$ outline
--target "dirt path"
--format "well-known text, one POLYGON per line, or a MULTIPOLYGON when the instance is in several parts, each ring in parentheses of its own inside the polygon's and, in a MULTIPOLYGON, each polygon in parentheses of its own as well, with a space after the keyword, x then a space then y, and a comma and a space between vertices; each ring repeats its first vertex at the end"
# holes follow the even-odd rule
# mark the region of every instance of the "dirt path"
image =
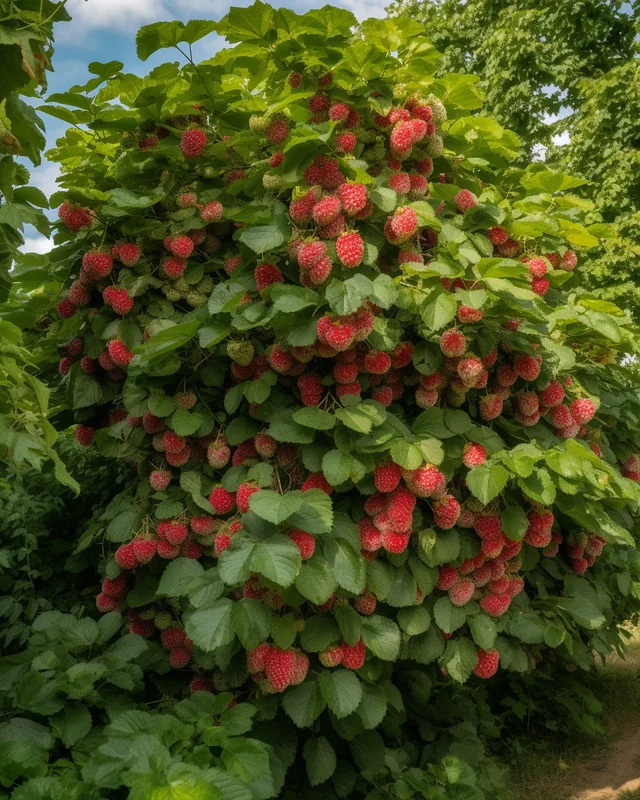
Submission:
POLYGON ((572 795, 572 800, 618 800, 622 793, 640 790, 640 730, 636 725, 622 731, 612 743, 611 749, 591 768, 584 768, 574 774, 577 792, 572 795))

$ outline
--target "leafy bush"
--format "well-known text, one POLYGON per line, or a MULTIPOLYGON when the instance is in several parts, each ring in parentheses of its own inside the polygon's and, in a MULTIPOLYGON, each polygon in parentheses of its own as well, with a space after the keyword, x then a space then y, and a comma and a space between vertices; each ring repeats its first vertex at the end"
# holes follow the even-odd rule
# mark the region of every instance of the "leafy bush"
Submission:
POLYGON ((640 470, 635 450, 638 405, 632 372, 617 362, 634 351, 638 331, 618 307, 585 293, 574 270, 580 251, 598 244, 598 231, 582 224, 582 204, 571 191, 585 182, 536 164, 516 170, 519 140, 492 119, 471 114, 483 103, 476 78, 436 74, 439 57, 418 24, 407 19, 356 21, 349 12, 329 7, 300 16, 259 3, 231 11, 221 22, 159 23, 140 30, 137 49, 143 60, 162 47, 190 45, 214 29, 235 45, 200 65, 162 65, 145 78, 123 74, 118 63, 90 65, 96 78, 55 99, 77 123, 50 154, 63 168, 57 245, 47 259, 49 280, 67 293, 40 344, 43 353, 62 348, 56 403, 74 410, 77 442, 136 468, 135 478, 97 509, 75 549, 98 562, 105 579, 96 600, 100 622, 52 611, 33 620, 27 649, 0 662, 4 702, 22 715, 0 734, 8 755, 4 783, 32 777, 14 797, 62 796, 81 772, 85 790, 99 797, 128 786, 132 799, 152 796, 267 797, 500 797, 505 777, 484 751, 484 741, 499 732, 490 707, 492 678, 497 688, 518 676, 591 668, 595 656, 621 644, 620 623, 638 611, 640 560, 634 541, 640 470), (60 776, 54 764, 62 749, 70 750, 74 766, 60 776), (55 737, 30 726, 49 714, 55 737), (127 613, 129 631, 116 641, 122 610, 127 613))

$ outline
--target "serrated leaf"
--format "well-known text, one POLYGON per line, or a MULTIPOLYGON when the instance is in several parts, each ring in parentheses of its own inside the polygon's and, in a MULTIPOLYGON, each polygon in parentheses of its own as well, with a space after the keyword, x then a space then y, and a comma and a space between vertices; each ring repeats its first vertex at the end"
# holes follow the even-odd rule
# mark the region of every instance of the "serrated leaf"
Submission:
POLYGON ((333 774, 335 770, 337 761, 336 755, 328 740, 323 736, 313 736, 308 739, 305 744, 303 750, 303 755, 306 765, 307 773, 310 785, 315 786, 326 782, 333 774))
POLYGON ((320 675, 318 683, 323 697, 328 706, 338 719, 342 719, 355 711, 362 700, 363 693, 362 684, 354 673, 345 669, 338 669, 334 671, 323 671, 320 675))

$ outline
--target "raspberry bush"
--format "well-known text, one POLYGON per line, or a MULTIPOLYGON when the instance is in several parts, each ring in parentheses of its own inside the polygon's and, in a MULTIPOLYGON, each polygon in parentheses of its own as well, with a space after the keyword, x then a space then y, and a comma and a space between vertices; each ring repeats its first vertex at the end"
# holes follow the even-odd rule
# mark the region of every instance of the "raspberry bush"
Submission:
MULTIPOLYGON (((482 104, 476 79, 466 76, 434 77, 439 55, 409 19, 369 20, 356 30, 352 14, 332 7, 300 16, 259 3, 231 11, 221 22, 163 23, 142 28, 136 41, 142 59, 163 47, 189 45, 214 29, 234 45, 200 65, 158 67, 145 79, 121 73, 117 64, 92 65, 96 78, 72 91, 81 95, 87 129, 71 129, 53 152, 63 169, 58 231, 47 269, 60 288, 57 317, 41 347, 59 346, 59 395, 73 412, 78 443, 131 464, 131 480, 87 531, 80 546, 101 551, 102 586, 95 605, 113 621, 126 614, 129 635, 147 640, 146 667, 163 694, 194 694, 171 711, 187 724, 209 715, 200 743, 216 753, 211 780, 223 793, 226 779, 244 785, 242 797, 305 796, 328 781, 338 797, 421 796, 437 783, 456 797, 470 796, 461 758, 481 769, 473 727, 462 728, 463 708, 436 711, 429 698, 446 698, 509 674, 585 669, 622 642, 619 625, 638 610, 640 559, 633 543, 640 465, 635 451, 638 404, 622 355, 633 352, 638 331, 617 308, 582 291, 573 268, 599 233, 581 223, 581 204, 570 191, 582 182, 538 163, 521 170, 509 166, 520 152, 517 138, 490 118, 472 115, 482 104)), ((108 788, 108 748, 93 756, 87 781, 108 788)), ((476 796, 494 796, 500 779, 493 770, 476 796)))

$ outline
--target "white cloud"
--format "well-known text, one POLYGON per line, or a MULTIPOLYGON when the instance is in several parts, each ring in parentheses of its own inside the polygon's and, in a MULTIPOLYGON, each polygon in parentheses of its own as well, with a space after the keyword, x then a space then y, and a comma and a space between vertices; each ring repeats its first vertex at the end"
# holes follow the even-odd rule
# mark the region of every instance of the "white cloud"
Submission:
POLYGON ((60 187, 56 183, 56 179, 60 173, 58 164, 52 163, 45 163, 38 167, 31 170, 30 184, 38 188, 49 198, 54 192, 58 191, 60 187))
POLYGON ((68 0, 66 8, 72 19, 71 23, 59 26, 56 31, 57 37, 69 43, 73 42, 77 43, 77 39, 82 38, 82 33, 89 29, 115 29, 129 33, 134 34, 136 26, 156 21, 166 16, 166 10, 162 0, 68 0))
POLYGON ((54 246, 52 240, 42 235, 31 237, 25 237, 25 244, 19 249, 25 253, 33 253, 44 254, 49 252, 54 246))
POLYGON ((570 140, 570 135, 569 131, 565 131, 560 134, 556 135, 552 137, 553 143, 558 146, 560 146, 568 144, 570 140))

